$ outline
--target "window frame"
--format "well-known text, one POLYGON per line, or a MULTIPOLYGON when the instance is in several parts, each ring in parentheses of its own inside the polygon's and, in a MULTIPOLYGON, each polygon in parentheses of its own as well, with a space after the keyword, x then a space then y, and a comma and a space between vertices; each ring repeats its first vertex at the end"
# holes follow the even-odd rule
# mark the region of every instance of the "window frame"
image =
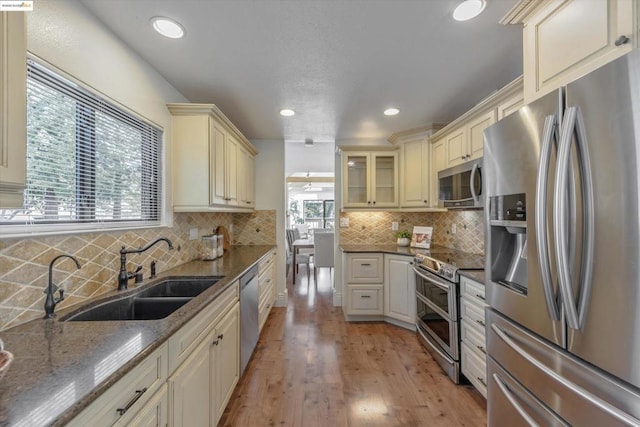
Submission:
MULTIPOLYGON (((81 220, 66 222, 34 223, 18 222, 12 224, 6 223, 0 223, 0 239, 83 233, 93 233, 105 231, 123 231, 156 228, 165 228, 171 225, 173 215, 169 208, 171 201, 167 177, 171 174, 167 169, 168 165, 167 156, 168 146, 164 127, 127 107, 109 96, 42 59, 28 52, 26 61, 31 61, 76 85, 91 95, 101 98, 117 110, 159 131, 158 144, 159 144, 157 165, 159 169, 158 178, 160 188, 158 192, 158 202, 152 209, 157 209, 157 219, 149 220, 142 219, 138 220, 127 219, 110 221, 96 220, 89 222, 81 220)), ((78 197, 80 189, 76 188, 76 197, 78 197)))

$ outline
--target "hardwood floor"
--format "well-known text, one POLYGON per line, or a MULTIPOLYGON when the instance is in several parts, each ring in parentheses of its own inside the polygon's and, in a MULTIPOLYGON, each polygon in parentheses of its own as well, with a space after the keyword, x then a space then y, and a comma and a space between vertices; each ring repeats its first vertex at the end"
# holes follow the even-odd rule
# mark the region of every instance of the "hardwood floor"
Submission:
POLYGON ((289 303, 287 308, 274 308, 263 330, 255 352, 218 425, 230 426, 486 426, 486 401, 470 386, 455 386, 432 359, 420 346, 413 332, 386 323, 346 323, 340 307, 333 307, 329 269, 319 271, 317 290, 311 277, 310 284, 302 266, 293 287, 289 280, 289 303))

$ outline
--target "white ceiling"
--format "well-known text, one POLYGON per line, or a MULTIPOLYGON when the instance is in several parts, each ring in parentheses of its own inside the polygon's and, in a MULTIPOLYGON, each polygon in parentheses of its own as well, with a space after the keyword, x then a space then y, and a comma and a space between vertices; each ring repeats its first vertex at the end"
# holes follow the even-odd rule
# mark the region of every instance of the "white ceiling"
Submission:
POLYGON ((517 0, 488 0, 486 10, 475 21, 453 22, 451 12, 459 0, 98 0, 81 1, 118 36, 154 67, 179 91, 192 102, 215 103, 249 139, 270 139, 330 141, 357 138, 386 138, 392 133, 439 121, 450 121, 488 95, 520 75, 522 71, 522 29, 517 26, 502 26, 498 22, 517 0), (187 35, 181 40, 166 39, 154 32, 148 20, 157 15, 171 17, 184 25, 187 35), (396 117, 384 117, 381 111, 390 106, 397 106, 402 112, 396 117), (285 107, 295 109, 298 114, 290 119, 279 116, 278 111, 285 107))

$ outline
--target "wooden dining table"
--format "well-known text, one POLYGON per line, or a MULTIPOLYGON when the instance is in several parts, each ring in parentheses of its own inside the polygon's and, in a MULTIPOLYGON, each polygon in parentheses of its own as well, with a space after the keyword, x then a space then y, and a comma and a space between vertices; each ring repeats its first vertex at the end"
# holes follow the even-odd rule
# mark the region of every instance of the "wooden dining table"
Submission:
MULTIPOLYGON (((308 238, 304 239, 295 239, 292 245, 293 247, 293 257, 292 261, 293 273, 293 282, 295 285, 296 268, 297 266, 296 261, 296 257, 300 249, 309 248, 314 248, 314 242, 313 238, 308 238)), ((310 274, 310 272, 307 273, 310 274)))

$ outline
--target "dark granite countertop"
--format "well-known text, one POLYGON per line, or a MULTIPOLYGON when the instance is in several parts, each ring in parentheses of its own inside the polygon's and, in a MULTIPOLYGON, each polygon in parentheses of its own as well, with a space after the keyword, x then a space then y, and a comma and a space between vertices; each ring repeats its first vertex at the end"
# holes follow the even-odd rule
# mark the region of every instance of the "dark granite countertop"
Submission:
POLYGON ((484 286, 485 282, 485 274, 484 270, 459 270, 458 273, 462 276, 468 277, 469 278, 479 283, 484 286))
POLYGON ((119 292, 115 290, 83 306, 82 309, 110 299, 115 299, 169 277, 194 277, 225 276, 216 284, 164 319, 137 321, 63 322, 57 319, 80 309, 76 306, 57 312, 57 318, 48 320, 38 319, 4 331, 0 335, 5 344, 5 348, 14 354, 15 358, 6 375, 0 382, 0 425, 38 426, 43 425, 64 425, 157 348, 212 301, 232 283, 271 250, 275 246, 233 246, 223 257, 213 261, 193 261, 158 274, 157 279, 147 280, 138 285, 130 285, 128 291, 119 292))

